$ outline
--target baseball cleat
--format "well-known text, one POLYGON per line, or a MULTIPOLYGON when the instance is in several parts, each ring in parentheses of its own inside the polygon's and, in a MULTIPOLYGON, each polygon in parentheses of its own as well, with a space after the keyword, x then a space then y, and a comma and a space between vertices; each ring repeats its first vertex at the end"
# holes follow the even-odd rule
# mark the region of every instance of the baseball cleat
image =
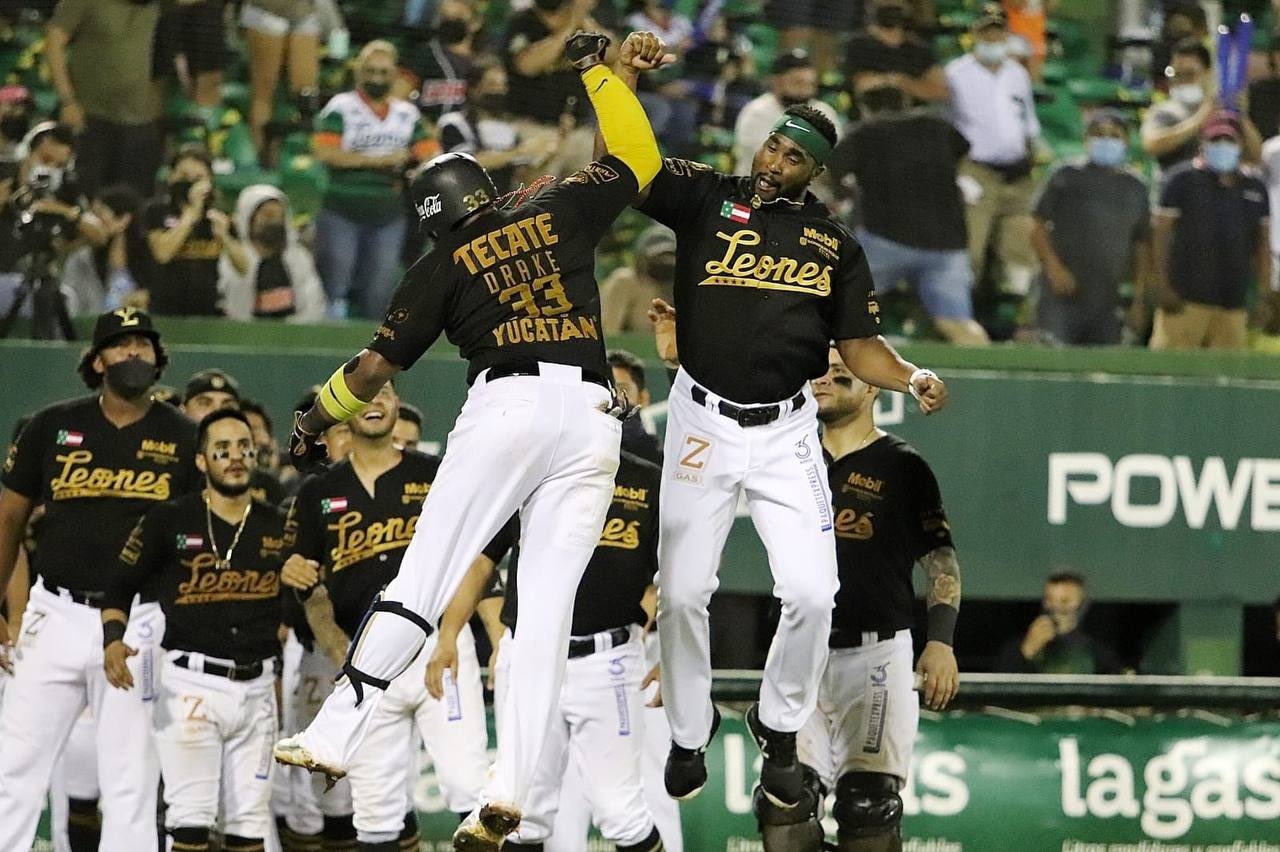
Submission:
POLYGON ((280 764, 297 766, 312 772, 318 772, 324 774, 326 781, 326 792, 333 787, 335 783, 346 775, 345 771, 327 765, 316 760, 301 742, 298 736, 284 738, 277 742, 273 749, 273 758, 280 764))
POLYGON ((478 814, 469 815, 461 824, 453 836, 453 845, 455 852, 497 852, 502 849, 506 837, 518 827, 521 819, 521 812, 513 806, 497 804, 487 804, 482 806, 478 814))
POLYGON ((804 775, 796 753, 796 734, 776 731, 763 724, 759 718, 759 706, 757 702, 748 709, 745 719, 748 728, 763 758, 760 776, 760 787, 766 798, 776 806, 782 808, 793 808, 802 800, 804 792, 804 775))
POLYGON ((681 801, 695 798, 706 784, 708 775, 705 763, 705 752, 719 726, 721 719, 719 711, 713 706, 713 720, 706 744, 699 749, 689 749, 672 742, 664 771, 664 783, 669 796, 681 801))

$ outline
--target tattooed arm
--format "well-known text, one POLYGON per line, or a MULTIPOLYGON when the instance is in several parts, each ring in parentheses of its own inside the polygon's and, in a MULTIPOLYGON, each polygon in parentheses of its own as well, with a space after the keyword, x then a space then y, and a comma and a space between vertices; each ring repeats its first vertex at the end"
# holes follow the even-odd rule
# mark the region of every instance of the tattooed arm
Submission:
POLYGON ((960 571, 954 547, 942 546, 931 550, 917 561, 927 576, 927 591, 928 641, 916 668, 923 681, 922 690, 926 706, 937 711, 945 708, 958 691, 959 681, 958 669, 952 647, 961 596, 960 571))

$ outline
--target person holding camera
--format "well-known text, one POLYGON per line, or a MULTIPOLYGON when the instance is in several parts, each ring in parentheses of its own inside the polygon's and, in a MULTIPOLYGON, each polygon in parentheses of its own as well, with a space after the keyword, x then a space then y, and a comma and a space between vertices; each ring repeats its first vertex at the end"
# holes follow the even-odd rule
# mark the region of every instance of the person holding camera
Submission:
POLYGON ((153 265, 147 284, 149 292, 149 310, 155 315, 223 316, 219 289, 219 260, 224 254, 239 274, 248 275, 249 262, 242 243, 232 235, 229 216, 213 207, 213 177, 210 154, 201 146, 192 144, 181 147, 171 160, 168 180, 169 196, 155 199, 145 208, 142 218, 153 265))
POLYGON ((404 200, 405 174, 412 163, 429 159, 439 148, 429 136, 417 106, 389 94, 397 72, 398 52, 390 42, 375 39, 362 47, 355 64, 356 89, 335 94, 317 117, 314 144, 316 158, 330 170, 330 180, 316 224, 316 262, 330 300, 330 318, 345 319, 351 302, 354 314, 369 318, 382 317, 397 283, 397 268, 407 229, 404 200))
POLYGON ((1066 571, 1052 574, 1045 582, 1040 615, 1031 622, 1024 636, 1011 640, 1002 652, 998 665, 998 671, 1014 673, 1055 674, 1119 674, 1124 666, 1113 651, 1082 630, 1081 624, 1089 606, 1084 576, 1066 571))

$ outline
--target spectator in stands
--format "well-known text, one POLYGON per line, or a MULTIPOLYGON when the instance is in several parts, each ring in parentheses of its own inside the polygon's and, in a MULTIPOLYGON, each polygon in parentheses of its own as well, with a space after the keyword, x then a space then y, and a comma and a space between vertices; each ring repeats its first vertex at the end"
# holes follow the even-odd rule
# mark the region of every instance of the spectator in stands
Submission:
POLYGON ((1257 280, 1261 305, 1270 305, 1271 260, 1267 187, 1259 178, 1241 171, 1242 133, 1233 115, 1219 112, 1210 118, 1203 131, 1200 156, 1168 173, 1162 188, 1154 226, 1154 278, 1157 306, 1150 345, 1152 349, 1243 348, 1246 344, 1248 282, 1257 280))
POLYGON ((192 144, 181 147, 170 162, 167 196, 153 200, 144 210, 142 219, 153 264, 146 283, 149 294, 149 310, 155 315, 201 316, 219 316, 223 314, 218 286, 220 258, 225 254, 240 274, 247 275, 249 271, 248 257, 243 245, 232 233, 229 217, 213 205, 214 190, 210 154, 202 146, 192 144))
POLYGON ((468 99, 465 109, 444 114, 438 124, 439 141, 443 152, 458 152, 471 154, 489 173, 500 194, 510 191, 523 176, 516 173, 541 169, 553 154, 561 138, 557 130, 526 124, 518 128, 508 109, 508 76, 503 66, 491 60, 483 60, 473 65, 468 86, 468 99))
POLYGON ((788 107, 800 104, 808 104, 823 113, 839 128, 841 123, 833 107, 818 99, 818 74, 807 53, 802 50, 795 50, 778 56, 774 61, 770 90, 746 104, 738 115, 734 130, 734 148, 735 174, 749 174, 754 155, 768 136, 773 126, 788 107))
MULTIPOLYGON (((655 134, 663 144, 664 151, 673 156, 685 156, 690 153, 699 129, 699 109, 682 63, 678 61, 656 72, 645 74, 639 78, 637 94, 645 108, 655 134)), ((639 9, 627 19, 630 30, 655 32, 678 58, 684 57, 694 42, 694 25, 687 16, 675 11, 675 0, 643 0, 639 9)))
POLYGON ((852 89, 857 94, 860 78, 870 75, 892 75, 892 83, 914 102, 942 102, 949 98, 946 74, 938 63, 933 47, 908 28, 908 8, 905 0, 875 0, 866 28, 852 34, 847 49, 845 67, 852 89))
POLYGON ((429 137, 417 107, 389 94, 396 71, 397 51, 391 43, 378 39, 365 45, 356 59, 356 89, 335 95, 318 116, 314 145, 317 158, 330 169, 330 180, 316 224, 317 264, 330 301, 330 317, 337 319, 347 317, 349 302, 354 302, 354 314, 369 318, 382 316, 396 284, 400 249, 405 237, 407 223, 403 198, 406 171, 415 160, 426 160, 438 148, 429 137))
POLYGON ((900 75, 861 73, 854 89, 863 117, 838 144, 827 165, 836 184, 856 186, 861 219, 858 235, 879 292, 892 291, 904 281, 916 289, 937 330, 949 341, 964 345, 986 345, 989 341, 985 330, 974 320, 971 296, 973 276, 968 254, 964 202, 957 184, 958 166, 969 150, 969 143, 951 124, 926 109, 906 109, 907 95, 899 86, 900 75))
MULTIPOLYGON (((509 107, 521 125, 564 130, 564 138, 548 167, 554 175, 567 175, 591 161, 595 131, 588 118, 587 101, 578 75, 563 57, 564 40, 579 30, 602 32, 605 28, 592 16, 597 0, 535 0, 533 6, 512 16, 508 23, 505 51, 510 90, 509 107)), ((616 54, 616 41, 610 48, 609 62, 616 54)))
POLYGON ((719 13, 711 17, 702 39, 680 58, 692 95, 702 102, 699 123, 705 127, 732 129, 741 109, 761 92, 756 80, 754 50, 751 40, 743 33, 734 31, 726 15, 719 13))
POLYGON ((409 403, 401 402, 398 414, 398 419, 393 429, 393 443, 403 449, 416 449, 422 438, 422 431, 423 415, 421 410, 409 403))
POLYGON ((107 184, 128 183, 144 198, 152 194, 162 153, 160 89, 153 77, 153 48, 161 3, 130 0, 60 0, 46 29, 44 51, 50 77, 60 103, 60 120, 77 132, 77 170, 83 189, 91 194, 107 184))
POLYGON ((177 76, 183 83, 188 96, 201 109, 202 117, 208 123, 214 109, 221 104, 221 86, 225 67, 228 59, 225 0, 187 0, 163 5, 155 48, 159 77, 177 76))
POLYGON ((1262 138, 1268 139, 1280 133, 1280 33, 1275 33, 1271 36, 1267 58, 1268 76, 1253 81, 1248 88, 1248 110, 1249 118, 1257 128, 1262 138))
POLYGON ((68 309, 70 316, 96 316, 134 303, 140 280, 145 280, 145 264, 148 251, 136 219, 143 201, 132 188, 123 183, 100 191, 90 205, 92 211, 102 225, 107 242, 100 246, 89 244, 80 245, 67 258, 62 271, 61 288, 67 298, 68 309))
POLYGON ((430 122, 438 122, 442 115, 463 108, 466 103, 471 69, 475 61, 474 40, 483 22, 470 0, 442 0, 437 10, 433 38, 415 43, 406 49, 402 55, 400 73, 393 90, 396 95, 416 102, 424 118, 430 122))
POLYGON ((1038 83, 1042 80, 1044 64, 1047 54, 1047 21, 1048 13, 1056 3, 1056 0, 1003 0, 1003 8, 1008 21, 1010 36, 1021 43, 1028 70, 1033 80, 1038 83))
POLYGON ((1050 576, 1045 582, 1042 603, 1042 613, 1033 621, 1022 638, 1012 640, 1002 653, 998 668, 1002 672, 1045 674, 1120 674, 1124 668, 1114 652, 1083 631, 1081 622, 1088 609, 1088 600, 1084 577, 1078 574, 1062 572, 1050 576))
POLYGON ((317 90, 319 81, 320 21, 314 0, 245 0, 240 8, 239 23, 248 47, 250 94, 249 119, 250 129, 260 155, 266 151, 266 126, 271 119, 282 67, 287 69, 287 87, 292 96, 301 96, 317 90))
POLYGON ((1210 54, 1200 41, 1189 38, 1180 42, 1174 47, 1165 77, 1169 83, 1169 98, 1148 110, 1141 129, 1143 150, 1156 160, 1162 172, 1166 172, 1178 164, 1192 159, 1198 154, 1200 134, 1205 124, 1216 108, 1213 95, 1214 85, 1210 54))
MULTIPOLYGON (((1035 207, 1032 242, 1041 264, 1039 327, 1065 345, 1111 345, 1120 344, 1119 287, 1122 281, 1135 281, 1139 294, 1149 272, 1150 242, 1150 212, 1147 187, 1127 165, 1129 127, 1121 114, 1100 109, 1089 118, 1085 141, 1087 162, 1063 164, 1053 173, 1042 190, 1035 207)), ((1129 324, 1139 334, 1145 331, 1145 314, 1141 297, 1134 299, 1129 324)))
POLYGON ((845 35, 851 32, 861 24, 862 3, 851 0, 765 0, 764 9, 766 21, 780 32, 779 51, 784 54, 802 49, 812 51, 814 66, 820 77, 838 69, 839 45, 845 35))
POLYGON ((676 261, 676 239, 673 231, 662 225, 655 224, 644 230, 637 238, 633 247, 633 265, 616 268, 601 285, 601 314, 604 333, 608 335, 625 332, 645 333, 652 327, 648 314, 653 298, 660 298, 672 303, 676 261))
POLYGON ((1151 74, 1155 89, 1166 92, 1171 84, 1166 70, 1173 64, 1173 55, 1176 47, 1187 40, 1204 45, 1209 33, 1207 17, 1203 8, 1197 0, 1164 0, 1164 20, 1159 39, 1153 44, 1151 74))
POLYGON ((287 196, 280 189, 262 183, 242 190, 237 200, 235 216, 236 232, 242 236, 248 267, 247 273, 242 273, 224 253, 219 265, 220 283, 226 315, 232 319, 246 320, 257 318, 283 319, 292 323, 317 323, 326 317, 326 301, 323 287, 310 250, 299 241, 287 196))
POLYGON ((1035 187, 1032 171, 1040 127, 1036 114, 1030 77, 1023 66, 1008 56, 1008 36, 1005 19, 999 5, 989 3, 973 25, 973 51, 946 65, 954 123, 970 144, 969 161, 962 166, 962 182, 968 203, 967 220, 970 258, 977 283, 983 281, 989 245, 995 238, 997 255, 1004 267, 1004 291, 1017 295, 1028 295, 1037 262, 1030 246, 1030 206, 1035 187))
POLYGON ((32 124, 32 118, 36 112, 36 105, 28 89, 20 85, 0 86, 0 162, 16 161, 18 145, 28 132, 32 124))

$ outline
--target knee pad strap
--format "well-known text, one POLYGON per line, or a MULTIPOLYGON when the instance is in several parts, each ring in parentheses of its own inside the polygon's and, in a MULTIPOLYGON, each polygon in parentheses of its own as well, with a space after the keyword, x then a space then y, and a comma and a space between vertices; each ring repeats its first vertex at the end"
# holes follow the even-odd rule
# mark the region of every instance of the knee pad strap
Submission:
POLYGON ((617 844, 617 852, 661 852, 664 848, 662 840, 656 827, 655 826, 646 838, 638 843, 629 845, 617 844))
POLYGON ((390 679, 379 678, 361 671, 354 666, 354 657, 360 638, 373 614, 377 612, 385 612, 405 618, 420 628, 428 638, 436 631, 427 620, 398 601, 385 600, 379 597, 372 604, 362 620, 351 642, 346 659, 341 670, 350 682, 355 693, 357 708, 364 701, 364 685, 385 691, 390 686, 390 679))

